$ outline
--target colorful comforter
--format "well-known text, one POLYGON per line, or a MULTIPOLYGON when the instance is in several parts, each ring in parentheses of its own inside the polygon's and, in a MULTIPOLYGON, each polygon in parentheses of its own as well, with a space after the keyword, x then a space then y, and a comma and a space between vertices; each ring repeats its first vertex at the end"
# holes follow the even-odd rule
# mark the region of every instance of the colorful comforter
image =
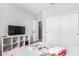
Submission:
POLYGON ((45 43, 39 42, 38 43, 32 44, 29 46, 28 47, 29 49, 35 51, 37 53, 38 53, 39 56, 65 56, 66 54, 66 49, 62 47, 55 47, 51 48, 53 47, 48 47, 45 43))

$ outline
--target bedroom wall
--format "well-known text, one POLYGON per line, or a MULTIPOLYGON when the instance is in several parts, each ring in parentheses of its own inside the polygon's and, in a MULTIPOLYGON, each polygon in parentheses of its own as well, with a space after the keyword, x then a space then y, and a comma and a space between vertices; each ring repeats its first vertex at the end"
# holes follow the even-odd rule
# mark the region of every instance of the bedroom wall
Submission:
POLYGON ((35 18, 35 16, 33 14, 26 10, 15 4, 10 4, 6 3, 8 4, 3 3, 5 4, 0 4, 0 36, 6 36, 8 33, 8 25, 12 25, 25 26, 26 28, 26 34, 32 35, 32 22, 35 18))

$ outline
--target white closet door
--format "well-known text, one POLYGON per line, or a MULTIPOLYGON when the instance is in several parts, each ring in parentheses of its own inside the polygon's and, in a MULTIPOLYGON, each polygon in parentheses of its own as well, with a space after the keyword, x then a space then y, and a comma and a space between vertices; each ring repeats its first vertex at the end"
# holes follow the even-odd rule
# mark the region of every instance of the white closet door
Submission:
POLYGON ((38 22, 35 20, 33 20, 33 41, 37 41, 38 39, 38 22))
POLYGON ((51 17, 53 18, 48 18, 46 21, 46 30, 47 34, 46 32, 47 37, 46 42, 49 46, 55 46, 59 44, 59 22, 57 17, 51 17))
POLYGON ((61 45, 66 46, 75 46, 79 44, 78 41, 79 43, 78 38, 78 14, 77 13, 75 14, 69 15, 61 17, 61 32, 60 33, 61 45))

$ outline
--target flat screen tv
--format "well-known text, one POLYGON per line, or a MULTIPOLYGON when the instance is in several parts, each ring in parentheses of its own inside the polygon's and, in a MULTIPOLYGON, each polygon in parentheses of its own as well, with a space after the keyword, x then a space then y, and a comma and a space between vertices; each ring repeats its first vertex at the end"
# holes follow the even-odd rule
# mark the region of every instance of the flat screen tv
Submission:
POLYGON ((25 26, 20 26, 8 25, 8 35, 21 35, 25 34, 25 26))

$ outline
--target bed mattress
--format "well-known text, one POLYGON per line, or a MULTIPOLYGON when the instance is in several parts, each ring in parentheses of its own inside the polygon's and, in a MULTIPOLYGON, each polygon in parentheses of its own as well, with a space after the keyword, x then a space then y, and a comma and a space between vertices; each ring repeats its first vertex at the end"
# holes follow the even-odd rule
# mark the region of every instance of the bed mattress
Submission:
POLYGON ((66 52, 65 48, 61 47, 50 47, 45 44, 41 42, 37 42, 39 43, 32 44, 29 46, 24 47, 19 49, 18 50, 14 55, 15 56, 63 56, 67 53, 66 52))

